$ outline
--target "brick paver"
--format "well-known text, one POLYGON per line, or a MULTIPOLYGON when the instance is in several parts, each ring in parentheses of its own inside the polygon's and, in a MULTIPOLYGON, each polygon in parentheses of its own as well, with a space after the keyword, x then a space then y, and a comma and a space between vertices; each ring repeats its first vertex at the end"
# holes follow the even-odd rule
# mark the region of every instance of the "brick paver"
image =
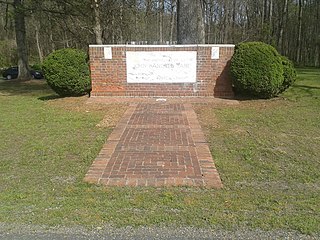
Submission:
POLYGON ((209 148, 197 119, 197 117, 190 103, 161 103, 143 103, 131 104, 121 120, 111 134, 97 157, 90 168, 85 177, 85 181, 110 186, 194 186, 216 188, 221 188, 222 184, 218 173, 215 167, 209 148))

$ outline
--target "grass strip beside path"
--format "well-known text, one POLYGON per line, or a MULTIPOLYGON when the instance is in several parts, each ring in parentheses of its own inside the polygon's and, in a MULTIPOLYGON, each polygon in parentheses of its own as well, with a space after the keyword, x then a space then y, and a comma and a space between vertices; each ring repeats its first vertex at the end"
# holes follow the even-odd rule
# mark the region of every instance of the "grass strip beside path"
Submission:
MULTIPOLYGON (((117 111, 125 111, 125 105, 86 106, 84 98, 58 98, 50 91, 45 83, 32 82, 28 83, 0 82, 0 222, 14 223, 96 227, 111 224, 115 226, 139 226, 143 225, 186 226, 231 229, 240 227, 267 230, 274 229, 297 230, 303 233, 320 233, 320 207, 319 163, 320 129, 320 69, 300 69, 298 82, 279 98, 272 100, 263 100, 243 101, 236 106, 195 105, 195 109, 210 144, 212 153, 225 186, 223 190, 211 190, 194 188, 108 188, 87 184, 81 181, 111 130, 110 126, 102 124, 108 115, 112 116, 117 111)), ((122 114, 115 114, 116 119, 122 114)))

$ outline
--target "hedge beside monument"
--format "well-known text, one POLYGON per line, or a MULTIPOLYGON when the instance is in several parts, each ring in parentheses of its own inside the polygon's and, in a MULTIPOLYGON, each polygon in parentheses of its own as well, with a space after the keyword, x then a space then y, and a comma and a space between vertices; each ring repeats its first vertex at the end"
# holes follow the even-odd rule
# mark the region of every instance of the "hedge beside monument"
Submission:
POLYGON ((295 81, 295 71, 292 63, 286 58, 280 55, 275 48, 270 45, 260 42, 245 42, 247 43, 242 43, 236 46, 234 55, 231 60, 231 73, 233 86, 236 94, 253 97, 262 98, 271 98, 276 96, 290 86, 295 81))
POLYGON ((287 57, 283 56, 281 56, 282 63, 284 72, 284 80, 282 85, 280 88, 280 93, 285 91, 287 89, 296 81, 297 75, 296 70, 295 70, 293 62, 288 59, 287 57))
POLYGON ((74 49, 64 49, 58 50, 52 53, 44 60, 43 65, 44 74, 48 84, 57 94, 64 97, 67 96, 79 96, 84 95, 88 92, 91 87, 89 67, 87 60, 88 58, 86 53, 80 50, 74 49))

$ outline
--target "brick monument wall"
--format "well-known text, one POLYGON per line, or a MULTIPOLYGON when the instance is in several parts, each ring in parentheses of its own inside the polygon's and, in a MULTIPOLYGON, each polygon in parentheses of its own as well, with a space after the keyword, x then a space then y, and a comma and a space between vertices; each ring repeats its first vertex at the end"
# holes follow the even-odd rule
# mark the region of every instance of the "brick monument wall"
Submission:
POLYGON ((159 97, 163 96, 204 96, 225 97, 230 98, 234 96, 232 89, 229 73, 229 68, 230 60, 234 52, 234 45, 184 45, 164 46, 150 45, 152 46, 140 45, 90 45, 89 50, 92 87, 91 96, 155 96, 159 97), (152 69, 157 70, 156 74, 153 73, 152 69), (185 75, 186 82, 182 81, 185 75), (165 61, 160 61, 162 57, 165 61), (182 69, 180 74, 178 69, 182 69), (183 58, 186 54, 186 60, 183 58))

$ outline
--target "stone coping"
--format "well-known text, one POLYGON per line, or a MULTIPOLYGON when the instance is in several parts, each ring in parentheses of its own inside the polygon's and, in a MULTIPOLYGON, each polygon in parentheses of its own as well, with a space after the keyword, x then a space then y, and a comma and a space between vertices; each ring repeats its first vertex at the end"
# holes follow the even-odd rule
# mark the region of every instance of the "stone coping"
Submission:
POLYGON ((116 45, 118 44, 104 45, 96 45, 92 44, 94 45, 89 45, 90 48, 97 47, 119 47, 138 48, 176 48, 195 47, 229 47, 233 48, 236 46, 233 44, 198 44, 180 45, 138 45, 122 44, 116 45))

